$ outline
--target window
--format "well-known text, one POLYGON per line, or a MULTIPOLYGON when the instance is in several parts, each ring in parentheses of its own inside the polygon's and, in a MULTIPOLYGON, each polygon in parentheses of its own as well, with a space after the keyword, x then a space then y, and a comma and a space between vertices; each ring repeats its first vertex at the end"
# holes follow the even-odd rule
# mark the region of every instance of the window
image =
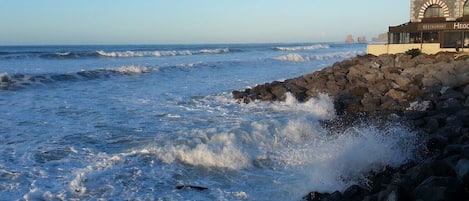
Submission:
POLYGON ((465 5, 464 3, 463 14, 465 16, 469 16, 469 1, 466 1, 465 5))
POLYGON ((442 8, 441 7, 441 6, 434 4, 427 8, 424 15, 425 18, 433 18, 444 17, 444 13, 442 8))
POLYGON ((444 40, 442 45, 441 46, 445 48, 451 48, 462 47, 462 42, 461 42, 463 35, 463 33, 461 32, 446 32, 444 35, 444 40))
POLYGON ((422 37, 423 43, 439 43, 439 33, 437 32, 423 32, 422 35, 423 39, 422 37))
POLYGON ((422 35, 419 31, 418 33, 411 33, 410 36, 410 43, 420 43, 424 42, 422 40, 422 35))

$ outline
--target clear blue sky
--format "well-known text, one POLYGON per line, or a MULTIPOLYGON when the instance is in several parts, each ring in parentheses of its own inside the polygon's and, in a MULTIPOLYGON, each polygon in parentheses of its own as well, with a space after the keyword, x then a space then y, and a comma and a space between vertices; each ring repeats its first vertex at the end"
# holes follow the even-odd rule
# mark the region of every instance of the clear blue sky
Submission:
POLYGON ((409 21, 409 0, 282 0, 0 0, 0 45, 57 44, 154 44, 207 43, 253 43, 276 42, 327 42, 344 41, 347 34, 351 34, 355 37, 363 35, 370 39, 380 33, 387 32, 388 25, 397 25, 409 21))

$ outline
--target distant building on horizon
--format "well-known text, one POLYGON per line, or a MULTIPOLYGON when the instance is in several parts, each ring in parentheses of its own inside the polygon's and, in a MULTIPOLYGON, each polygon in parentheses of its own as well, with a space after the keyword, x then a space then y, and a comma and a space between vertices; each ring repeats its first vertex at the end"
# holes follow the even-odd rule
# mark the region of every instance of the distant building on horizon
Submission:
POLYGON ((375 44, 368 46, 368 53, 378 55, 380 54, 391 53, 391 54, 404 52, 410 49, 419 48, 423 53, 433 54, 442 51, 450 51, 455 52, 464 51, 464 48, 469 49, 469 0, 411 0, 410 11, 410 21, 397 26, 390 26, 388 32, 388 43, 379 45, 375 44))

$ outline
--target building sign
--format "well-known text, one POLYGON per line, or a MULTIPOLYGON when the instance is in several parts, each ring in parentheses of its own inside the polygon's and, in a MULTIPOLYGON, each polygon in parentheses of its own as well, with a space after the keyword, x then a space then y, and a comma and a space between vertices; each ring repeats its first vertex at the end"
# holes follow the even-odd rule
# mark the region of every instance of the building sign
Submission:
POLYGON ((453 27, 454 27, 455 30, 468 29, 469 29, 469 23, 467 23, 455 22, 453 27))
POLYGON ((427 23, 423 24, 420 24, 419 29, 420 30, 443 30, 447 29, 447 24, 445 23, 427 23))
POLYGON ((469 22, 465 21, 467 22, 455 22, 435 23, 419 23, 418 26, 418 30, 421 31, 432 31, 451 30, 469 30, 469 22))

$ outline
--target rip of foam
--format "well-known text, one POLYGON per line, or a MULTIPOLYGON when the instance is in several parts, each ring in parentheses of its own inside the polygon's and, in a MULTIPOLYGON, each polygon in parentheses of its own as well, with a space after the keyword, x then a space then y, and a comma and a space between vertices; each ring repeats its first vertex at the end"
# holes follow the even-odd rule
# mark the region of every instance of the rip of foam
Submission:
POLYGON ((186 141, 186 144, 176 145, 168 145, 158 148, 153 149, 153 153, 157 155, 159 159, 166 163, 172 163, 178 161, 182 163, 198 166, 223 168, 238 169, 249 167, 250 163, 249 155, 241 150, 236 143, 236 137, 232 134, 216 134, 212 136, 208 136, 205 133, 201 134, 206 136, 201 136, 207 138, 202 140, 198 139, 186 141), (193 143, 197 144, 193 146, 188 146, 193 143))
POLYGON ((116 72, 128 74, 136 74, 149 73, 152 69, 147 67, 141 66, 121 66, 123 67, 113 68, 108 69, 115 72, 116 72))
POLYGON ((83 195, 86 194, 88 189, 86 183, 88 175, 89 174, 93 172, 106 170, 107 169, 113 167, 116 163, 123 162, 123 157, 122 159, 123 154, 110 156, 106 154, 101 153, 101 154, 94 155, 94 160, 96 160, 94 164, 89 165, 83 169, 79 169, 75 171, 75 176, 69 184, 69 189, 74 193, 79 195, 83 195))
POLYGON ((282 56, 276 57, 276 59, 281 61, 298 62, 304 62, 309 61, 309 58, 306 58, 300 55, 300 54, 293 53, 291 54, 290 54, 282 56))
POLYGON ((216 49, 212 49, 190 50, 182 50, 178 51, 174 50, 162 51, 123 51, 107 52, 102 50, 96 51, 97 54, 101 56, 108 57, 120 58, 139 57, 154 57, 175 56, 188 56, 196 54, 218 54, 230 52, 229 48, 217 48, 216 49))
POLYGON ((286 98, 284 102, 277 102, 271 103, 270 107, 276 111, 287 111, 302 112, 306 112, 314 115, 323 120, 330 119, 334 118, 336 114, 332 98, 327 95, 328 94, 320 93, 316 98, 312 98, 307 101, 303 103, 298 102, 296 98, 290 93, 286 93, 286 98))
POLYGON ((362 51, 349 51, 347 52, 338 52, 326 54, 316 55, 318 54, 310 55, 301 55, 297 53, 292 53, 290 54, 277 57, 275 59, 282 61, 289 62, 304 62, 315 61, 315 60, 319 61, 336 58, 349 58, 354 57, 358 55, 361 55, 366 54, 362 51))
POLYGON ((330 46, 328 45, 317 44, 317 45, 302 46, 288 47, 276 47, 275 49, 282 51, 294 51, 309 50, 326 49, 330 48, 330 46))

